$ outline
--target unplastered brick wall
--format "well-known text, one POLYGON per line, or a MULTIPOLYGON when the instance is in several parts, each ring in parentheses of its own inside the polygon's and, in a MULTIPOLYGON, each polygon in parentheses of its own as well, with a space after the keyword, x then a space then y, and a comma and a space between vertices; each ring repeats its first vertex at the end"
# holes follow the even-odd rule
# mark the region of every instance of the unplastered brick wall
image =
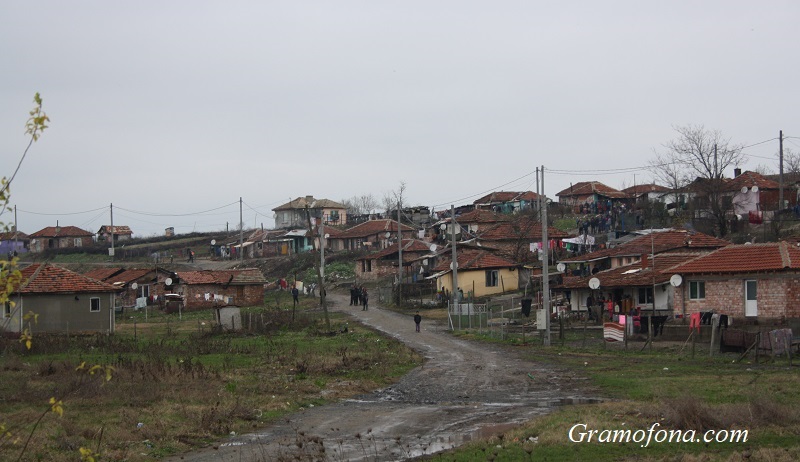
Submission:
POLYGON ((675 305, 675 312, 683 312, 683 303, 686 303, 686 315, 696 312, 713 311, 735 317, 745 317, 745 280, 757 280, 757 306, 759 319, 786 318, 795 318, 800 317, 800 277, 793 275, 782 274, 780 275, 752 275, 748 277, 727 278, 685 278, 685 282, 682 286, 684 294, 676 294, 675 305), (689 281, 705 281, 705 299, 697 300, 689 300, 689 281))

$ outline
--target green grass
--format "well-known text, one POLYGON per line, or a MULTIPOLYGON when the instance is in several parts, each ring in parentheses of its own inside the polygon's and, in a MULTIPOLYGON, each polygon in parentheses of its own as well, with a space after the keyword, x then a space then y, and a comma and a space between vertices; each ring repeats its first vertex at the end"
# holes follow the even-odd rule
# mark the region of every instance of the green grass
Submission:
MULTIPOLYGON (((118 331, 114 336, 60 337, 37 336, 29 352, 15 339, 2 340, 0 360, 0 395, 3 401, 0 423, 10 429, 11 437, 0 436, 0 460, 15 460, 22 447, 18 439, 28 434, 39 415, 45 415, 26 454, 26 458, 59 461, 76 460, 78 447, 100 447, 104 460, 146 460, 186 451, 232 432, 244 433, 290 412, 385 386, 422 362, 419 355, 395 341, 360 325, 349 325, 346 333, 329 335, 322 322, 321 312, 296 312, 296 321, 273 326, 263 332, 213 333, 210 328, 198 329, 198 325, 209 313, 189 313, 179 322, 176 314, 141 317, 141 312, 118 323, 118 331), (103 382, 103 373, 91 375, 75 369, 82 362, 114 367, 111 381, 103 382), (53 397, 63 400, 64 416, 59 417, 49 412, 48 400, 53 397)), ((263 312, 280 322, 291 319, 286 311, 263 312)), ((333 326, 345 326, 344 314, 330 314, 333 326)), ((263 314, 261 308, 243 309, 243 313, 263 314)))
MULTIPOLYGON (((707 347, 693 358, 688 351, 681 352, 679 344, 657 344, 653 350, 641 351, 642 343, 631 343, 626 351, 618 345, 603 347, 597 332, 592 332, 584 348, 582 332, 569 331, 562 347, 559 341, 548 349, 535 341, 523 347, 515 337, 505 342, 522 348, 531 361, 546 362, 558 368, 566 368, 586 377, 579 391, 585 395, 604 398, 605 402, 562 407, 502 436, 472 443, 452 451, 431 457, 432 460, 464 461, 570 460, 679 460, 698 461, 751 459, 788 461, 800 459, 800 375, 796 367, 790 367, 786 358, 755 364, 752 357, 738 363, 736 354, 719 354, 709 358, 707 347), (645 448, 635 442, 625 443, 571 442, 568 437, 569 429, 577 423, 585 423, 588 429, 646 430, 655 423, 661 425, 655 430, 695 430, 700 437, 706 429, 735 429, 748 431, 748 441, 744 443, 651 443, 645 448)), ((462 337, 495 342, 500 340, 462 332, 462 337)))

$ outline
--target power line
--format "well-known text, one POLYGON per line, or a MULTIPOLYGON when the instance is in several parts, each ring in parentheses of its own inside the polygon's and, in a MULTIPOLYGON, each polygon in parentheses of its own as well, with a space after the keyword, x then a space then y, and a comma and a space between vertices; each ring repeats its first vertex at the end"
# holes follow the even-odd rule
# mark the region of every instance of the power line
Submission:
POLYGON ((28 211, 16 208, 18 212, 26 213, 35 215, 48 216, 62 216, 77 215, 91 213, 96 212, 102 210, 106 210, 107 208, 106 206, 82 212, 75 212, 53 213, 48 213, 28 211))
POLYGON ((459 199, 450 201, 440 204, 436 204, 432 206, 433 208, 467 200, 476 197, 490 193, 495 191, 499 188, 501 188, 534 174, 536 172, 530 172, 526 174, 513 180, 501 185, 495 187, 489 190, 459 199))
POLYGON ((218 207, 210 209, 203 211, 181 214, 162 214, 158 213, 137 211, 128 209, 121 207, 116 207, 122 210, 132 213, 148 216, 175 217, 181 217, 197 215, 206 214, 210 212, 219 210, 234 205, 238 205, 239 201, 236 201, 231 203, 218 207))

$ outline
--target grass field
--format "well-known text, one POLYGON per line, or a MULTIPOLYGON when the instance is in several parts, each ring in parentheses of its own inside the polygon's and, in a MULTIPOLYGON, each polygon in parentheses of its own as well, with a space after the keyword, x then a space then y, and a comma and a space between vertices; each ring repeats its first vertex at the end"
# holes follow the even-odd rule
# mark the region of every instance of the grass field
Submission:
POLYGON ((543 361, 583 372, 588 380, 579 385, 582 390, 588 386, 592 397, 603 399, 601 403, 565 406, 550 414, 534 420, 512 432, 468 445, 451 452, 430 457, 434 460, 464 461, 573 460, 679 460, 683 461, 750 460, 790 461, 800 460, 800 371, 784 357, 756 364, 751 356, 738 363, 738 354, 703 355, 692 356, 678 344, 659 344, 652 350, 641 351, 641 344, 634 344, 627 350, 614 346, 603 347, 596 336, 587 348, 582 348, 582 333, 567 335, 565 345, 546 348, 535 342, 519 348, 534 361, 543 361), (608 442, 616 431, 621 438, 626 430, 631 430, 631 438, 625 443, 608 442), (726 442, 696 442, 704 439, 708 430, 723 430, 710 436, 723 438, 726 442), (604 434, 595 434, 591 442, 587 442, 587 430, 610 430, 604 434), (577 424, 572 434, 574 442, 570 440, 570 430, 577 424), (646 437, 653 427, 649 443, 646 437), (675 439, 669 443, 670 431, 675 439))
POLYGON ((304 306, 292 316, 291 310, 253 308, 243 310, 242 317, 253 316, 269 320, 255 332, 220 332, 212 329, 209 311, 167 315, 157 311, 126 313, 114 336, 61 337, 37 336, 29 352, 17 339, 3 339, 0 360, 0 460, 33 460, 66 461, 80 460, 80 448, 101 454, 100 460, 150 460, 204 445, 228 434, 246 432, 290 412, 382 387, 422 362, 419 356, 402 345, 360 325, 347 325, 342 315, 330 314, 335 335, 329 334, 316 307, 304 306))

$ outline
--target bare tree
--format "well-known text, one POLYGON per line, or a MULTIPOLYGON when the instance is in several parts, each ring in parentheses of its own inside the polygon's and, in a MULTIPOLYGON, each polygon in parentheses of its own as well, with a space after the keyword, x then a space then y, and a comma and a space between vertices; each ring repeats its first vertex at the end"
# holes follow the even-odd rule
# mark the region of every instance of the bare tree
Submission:
POLYGON ((664 151, 656 154, 656 159, 649 164, 656 178, 663 181, 675 191, 689 187, 696 198, 700 199, 704 214, 713 218, 719 235, 724 236, 728 231, 727 216, 730 206, 723 198, 724 188, 724 172, 743 163, 746 159, 742 146, 733 143, 722 135, 720 131, 707 129, 701 125, 673 126, 678 136, 664 144, 664 151))
POLYGON ((340 201, 345 207, 348 215, 362 215, 371 213, 378 208, 379 203, 372 194, 364 194, 360 196, 354 196, 349 199, 345 199, 340 201))
POLYGON ((402 207, 404 192, 406 188, 406 183, 403 181, 401 181, 397 190, 389 191, 385 193, 382 200, 382 204, 388 216, 390 215, 392 211, 397 209, 397 205, 401 204, 402 207))
POLYGON ((792 151, 792 150, 784 147, 784 173, 792 174, 796 174, 800 173, 800 153, 792 151))

